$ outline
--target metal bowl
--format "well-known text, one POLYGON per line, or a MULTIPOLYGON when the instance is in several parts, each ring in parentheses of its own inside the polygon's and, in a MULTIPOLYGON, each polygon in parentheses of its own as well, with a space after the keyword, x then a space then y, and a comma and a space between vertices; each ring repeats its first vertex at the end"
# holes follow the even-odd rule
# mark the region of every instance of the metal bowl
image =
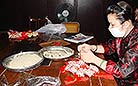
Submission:
POLYGON ((41 55, 45 57, 45 58, 52 59, 56 60, 61 59, 67 58, 73 55, 74 54, 74 50, 68 47, 58 46, 47 46, 49 47, 45 47, 43 48, 39 51, 41 55), (46 56, 45 52, 48 52, 46 56), (52 54, 55 52, 55 55, 52 54), (64 54, 59 53, 61 52, 64 54), (58 51, 59 51, 59 52, 58 53, 58 51))
POLYGON ((60 86, 61 84, 60 80, 54 77, 48 76, 35 76, 37 77, 28 78, 26 81, 26 86, 60 86))
MULTIPOLYGON (((23 72, 23 71, 27 71, 33 69, 37 67, 40 66, 41 62, 44 60, 43 56, 40 55, 38 52, 35 52, 35 51, 21 52, 17 54, 12 55, 6 58, 2 61, 2 64, 5 68, 7 68, 8 70, 15 71, 15 72, 23 72), (35 55, 36 56, 39 57, 39 60, 36 63, 33 63, 31 65, 28 66, 25 65, 25 67, 18 67, 17 69, 16 67, 11 67, 9 66, 10 62, 12 62, 15 59, 19 58, 20 56, 23 56, 23 55, 29 55, 30 54, 30 55, 35 55)), ((24 59, 28 60, 29 57, 26 58, 26 57, 23 57, 24 59)), ((21 61, 21 59, 19 59, 19 63, 21 61)), ((31 58, 31 57, 30 57, 31 58)), ((29 60, 30 61, 30 60, 29 60)), ((26 62, 25 62, 26 63, 26 62)), ((16 64, 16 63, 15 64, 16 64)), ((17 63, 18 64, 18 63, 17 63)), ((23 64, 24 65, 24 64, 23 64)), ((18 66, 19 66, 19 65, 18 66)))

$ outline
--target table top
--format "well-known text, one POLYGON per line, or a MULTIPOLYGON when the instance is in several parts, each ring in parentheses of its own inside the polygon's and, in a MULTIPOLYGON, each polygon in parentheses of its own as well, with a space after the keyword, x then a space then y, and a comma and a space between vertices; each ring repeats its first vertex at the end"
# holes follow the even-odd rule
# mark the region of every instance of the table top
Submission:
MULTIPOLYGON (((73 59, 76 59, 75 55, 72 56, 66 59, 56 60, 51 60, 50 63, 51 61, 50 65, 44 65, 46 64, 41 65, 38 67, 34 69, 28 71, 22 72, 15 72, 7 69, 1 65, 0 66, 0 81, 4 81, 10 84, 9 86, 11 86, 17 82, 15 81, 24 81, 21 79, 26 79, 26 77, 31 76, 51 76, 56 78, 60 80, 61 82, 61 86, 116 86, 116 83, 114 79, 113 80, 113 76, 108 74, 101 69, 98 69, 101 71, 96 75, 98 76, 93 76, 89 78, 88 79, 88 80, 77 81, 77 82, 66 84, 65 81, 66 76, 70 75, 71 76, 73 75, 70 73, 61 73, 60 68, 64 65, 66 61, 73 59), (25 78, 22 78, 23 77, 25 78)), ((10 44, 2 50, 0 52, 0 61, 1 63, 3 59, 10 55, 15 54, 13 53, 18 53, 19 51, 36 50, 36 51, 42 48, 37 44, 43 41, 34 40, 36 41, 30 42, 26 41, 18 42, 10 42, 10 44)), ((66 47, 69 47, 75 50, 75 53, 77 53, 76 49, 78 44, 70 43, 71 44, 66 47)), ((95 43, 95 40, 93 39, 88 42, 90 43, 95 43)), ((20 85, 18 86, 27 86, 24 84, 20 85)), ((103 56, 99 54, 97 54, 100 56, 103 56)))

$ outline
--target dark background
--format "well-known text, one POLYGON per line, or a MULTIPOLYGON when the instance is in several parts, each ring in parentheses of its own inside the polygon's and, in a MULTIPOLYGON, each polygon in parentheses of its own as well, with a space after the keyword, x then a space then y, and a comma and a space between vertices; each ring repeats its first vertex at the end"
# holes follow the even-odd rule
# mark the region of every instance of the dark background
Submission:
MULTIPOLYGON (((50 20, 54 23, 60 23, 55 14, 56 8, 61 4, 67 2, 73 5, 76 9, 76 13, 75 17, 73 21, 76 21, 80 23, 80 32, 87 33, 92 33, 96 37, 97 41, 101 42, 105 42, 106 41, 111 37, 112 37, 107 28, 108 27, 108 23, 106 17, 106 10, 107 6, 116 2, 120 0, 3 0, 0 5, 0 32, 4 31, 8 31, 10 29, 21 31, 26 30, 28 30, 28 23, 29 19, 27 18, 30 16, 39 18, 37 17, 39 17, 43 18, 47 16, 48 16, 50 20)), ((137 0, 124 0, 126 1, 130 3, 130 4, 134 6, 137 5, 137 0)))

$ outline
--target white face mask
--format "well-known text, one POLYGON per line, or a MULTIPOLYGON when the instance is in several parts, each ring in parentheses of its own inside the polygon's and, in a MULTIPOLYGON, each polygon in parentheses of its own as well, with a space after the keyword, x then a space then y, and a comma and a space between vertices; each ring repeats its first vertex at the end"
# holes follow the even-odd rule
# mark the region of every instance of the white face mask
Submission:
POLYGON ((125 34, 125 32, 120 30, 122 26, 118 26, 120 27, 109 28, 109 30, 114 37, 123 37, 125 34))

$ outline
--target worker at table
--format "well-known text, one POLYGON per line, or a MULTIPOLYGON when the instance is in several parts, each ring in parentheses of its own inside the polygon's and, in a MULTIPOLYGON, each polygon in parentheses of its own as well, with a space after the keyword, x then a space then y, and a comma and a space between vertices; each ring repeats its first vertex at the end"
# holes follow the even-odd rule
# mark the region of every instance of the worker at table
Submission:
POLYGON ((80 53, 80 55, 81 59, 88 63, 93 63, 101 68, 107 72, 113 75, 118 85, 119 86, 138 86, 138 30, 133 23, 135 19, 134 12, 129 4, 123 1, 121 1, 113 5, 110 5, 107 9, 107 17, 109 24, 110 24, 108 29, 115 38, 111 39, 108 41, 99 45, 95 45, 83 44, 78 46, 78 50, 80 53), (111 57, 107 59, 106 56, 104 60, 94 54, 94 52, 97 53, 102 53, 105 55, 109 55, 116 54, 116 59, 118 59, 119 60, 115 61, 111 57))

